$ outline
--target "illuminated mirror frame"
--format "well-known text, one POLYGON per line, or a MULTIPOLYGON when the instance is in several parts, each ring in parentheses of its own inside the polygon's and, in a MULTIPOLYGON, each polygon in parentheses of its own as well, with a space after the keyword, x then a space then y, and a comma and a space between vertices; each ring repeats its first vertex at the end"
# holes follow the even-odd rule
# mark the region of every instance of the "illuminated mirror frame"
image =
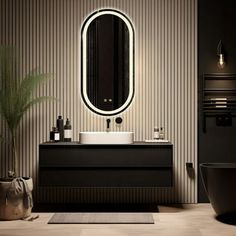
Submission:
POLYGON ((110 9, 102 9, 104 10, 99 10, 94 13, 91 14, 85 21, 81 29, 82 44, 80 45, 82 46, 81 51, 82 67, 81 76, 82 74, 81 94, 84 102, 89 109, 98 114, 106 116, 116 115, 116 114, 120 113, 126 109, 130 104, 133 98, 134 94, 134 30, 132 25, 129 19, 122 13, 116 10, 110 9), (124 21, 128 29, 129 33, 129 94, 127 99, 123 105, 117 109, 111 111, 107 111, 99 109, 92 104, 89 99, 87 93, 87 37, 87 31, 90 24, 94 19, 100 16, 105 14, 109 14, 117 16, 124 21))

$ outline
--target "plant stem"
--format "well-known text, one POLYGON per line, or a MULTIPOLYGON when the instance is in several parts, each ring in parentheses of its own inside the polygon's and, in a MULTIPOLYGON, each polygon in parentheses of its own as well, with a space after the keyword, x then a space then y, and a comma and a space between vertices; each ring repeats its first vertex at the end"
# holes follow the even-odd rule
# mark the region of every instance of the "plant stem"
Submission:
POLYGON ((17 154, 16 143, 16 139, 15 134, 16 133, 12 132, 12 142, 13 158, 13 169, 15 177, 19 176, 18 175, 18 163, 17 154))

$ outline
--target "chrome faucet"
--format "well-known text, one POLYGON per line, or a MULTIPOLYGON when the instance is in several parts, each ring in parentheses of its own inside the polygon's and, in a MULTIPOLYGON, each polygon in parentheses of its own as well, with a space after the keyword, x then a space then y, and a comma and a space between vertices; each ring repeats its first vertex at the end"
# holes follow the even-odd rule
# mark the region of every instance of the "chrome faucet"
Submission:
POLYGON ((110 119, 106 119, 107 126, 106 127, 106 131, 109 132, 110 128, 110 124, 111 120, 110 119))

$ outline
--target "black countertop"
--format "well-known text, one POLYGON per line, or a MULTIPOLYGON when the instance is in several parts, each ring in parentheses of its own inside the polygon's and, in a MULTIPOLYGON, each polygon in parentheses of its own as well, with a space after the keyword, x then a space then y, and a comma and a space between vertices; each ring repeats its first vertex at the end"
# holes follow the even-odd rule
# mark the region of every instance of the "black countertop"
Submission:
POLYGON ((40 144, 40 145, 45 146, 79 146, 165 146, 174 145, 170 142, 143 142, 141 141, 135 142, 131 144, 82 144, 78 142, 80 141, 75 141, 71 142, 45 142, 40 144))

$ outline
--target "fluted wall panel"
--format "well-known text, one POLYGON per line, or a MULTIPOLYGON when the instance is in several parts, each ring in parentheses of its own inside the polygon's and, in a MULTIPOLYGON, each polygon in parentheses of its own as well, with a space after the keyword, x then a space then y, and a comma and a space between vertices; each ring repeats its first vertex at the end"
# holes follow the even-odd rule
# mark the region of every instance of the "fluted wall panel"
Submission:
MULTIPOLYGON (((130 202, 144 202, 148 199, 153 202, 170 202, 193 203, 197 201, 197 176, 191 179, 186 172, 185 162, 192 162, 197 175, 197 0, 54 0, 0 0, 0 45, 15 45, 21 70, 20 71, 22 77, 31 70, 37 68, 42 72, 52 74, 53 78, 37 90, 37 95, 49 95, 59 97, 59 102, 45 102, 35 106, 25 114, 18 131, 17 145, 19 150, 21 175, 29 175, 34 178, 35 188, 34 194, 36 199, 42 201, 73 201, 77 200, 98 202, 111 201, 118 199, 126 199, 130 202), (94 114, 83 104, 80 92, 81 66, 80 32, 82 23, 90 13, 101 8, 115 8, 126 14, 133 23, 135 31, 135 95, 133 101, 128 109, 119 115, 124 119, 120 128, 114 122, 115 117, 111 117, 111 130, 134 130, 136 142, 152 138, 154 126, 164 127, 166 137, 174 144, 174 188, 158 189, 153 188, 123 189, 67 189, 61 188, 42 190, 38 189, 38 144, 49 139, 49 131, 55 124, 57 115, 61 114, 64 118, 69 117, 72 122, 74 140, 78 140, 80 131, 99 131, 105 129, 105 117, 94 114)), ((5 176, 10 166, 11 157, 9 144, 1 143, 0 176, 5 176)), ((7 136, 5 123, 1 121, 0 132, 7 136)))

